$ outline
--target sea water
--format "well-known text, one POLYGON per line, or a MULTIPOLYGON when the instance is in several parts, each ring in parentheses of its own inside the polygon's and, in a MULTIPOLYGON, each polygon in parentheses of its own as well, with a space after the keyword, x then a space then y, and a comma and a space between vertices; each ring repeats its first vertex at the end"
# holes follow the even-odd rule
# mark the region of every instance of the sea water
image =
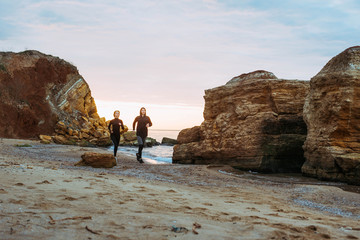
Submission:
MULTIPOLYGON (((144 148, 142 154, 143 159, 146 163, 157 164, 167 164, 172 163, 173 146, 159 145, 160 146, 148 147, 144 148)), ((148 132, 149 137, 156 139, 156 141, 161 143, 163 137, 169 137, 167 138, 177 139, 177 136, 180 131, 178 130, 155 130, 149 129, 149 134, 148 132)), ((130 147, 120 146, 117 150, 126 154, 126 155, 133 156, 136 158, 136 154, 138 150, 138 147, 130 147)), ((109 148, 109 151, 113 151, 113 146, 109 148)))

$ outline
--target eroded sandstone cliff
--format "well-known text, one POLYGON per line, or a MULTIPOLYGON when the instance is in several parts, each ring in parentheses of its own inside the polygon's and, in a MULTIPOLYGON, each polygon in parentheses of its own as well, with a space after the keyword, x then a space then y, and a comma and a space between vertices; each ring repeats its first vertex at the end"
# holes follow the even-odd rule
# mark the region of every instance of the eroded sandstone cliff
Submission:
POLYGON ((345 181, 351 183, 360 184, 360 45, 347 49, 330 60, 317 75, 312 78, 310 82, 311 86, 309 94, 306 99, 304 110, 304 116, 308 129, 308 135, 304 146, 306 161, 302 169, 304 174, 322 179, 345 181))
POLYGON ((64 143, 68 142, 91 141, 95 144, 105 141, 104 138, 108 139, 105 120, 99 118, 94 100, 88 85, 75 66, 59 58, 44 54, 37 51, 26 51, 20 53, 4 52, 0 52, 0 136, 11 138, 38 138, 40 134, 49 135, 54 135, 54 140, 64 143))
POLYGON ((178 144, 174 146, 173 163, 213 164, 227 164, 244 169, 266 172, 299 172, 304 160, 302 146, 305 140, 307 131, 302 115, 305 98, 309 88, 308 81, 287 80, 279 79, 272 73, 264 71, 257 71, 247 74, 243 74, 232 79, 225 85, 205 91, 205 99, 204 120, 201 126, 181 131, 178 137, 178 144))

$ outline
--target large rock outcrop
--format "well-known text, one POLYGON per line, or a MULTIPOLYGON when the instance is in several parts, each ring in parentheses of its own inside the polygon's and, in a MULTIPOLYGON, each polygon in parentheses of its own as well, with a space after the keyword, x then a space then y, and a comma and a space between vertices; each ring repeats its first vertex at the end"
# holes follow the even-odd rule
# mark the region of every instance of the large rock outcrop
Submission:
POLYGON ((306 161, 301 171, 308 176, 317 177, 321 179, 344 181, 355 184, 360 184, 360 46, 347 49, 330 60, 318 74, 311 79, 310 84, 310 91, 305 103, 304 110, 304 116, 308 129, 308 135, 304 146, 306 161))
POLYGON ((0 52, 0 137, 17 138, 38 138, 40 134, 47 135, 61 135, 66 137, 67 143, 74 143, 82 141, 92 142, 94 144, 108 142, 109 134, 106 129, 105 118, 100 119, 98 115, 95 103, 88 85, 80 74, 75 66, 59 58, 44 54, 37 51, 26 51, 20 53, 4 52, 0 52))
POLYGON ((200 126, 183 130, 179 134, 177 140, 179 144, 174 146, 173 163, 212 164, 228 164, 243 169, 267 172, 299 172, 304 161, 302 146, 305 140, 307 131, 302 115, 304 102, 309 88, 308 81, 288 80, 277 79, 272 73, 264 71, 257 71, 241 75, 232 79, 225 85, 205 91, 205 98, 204 121, 200 126))

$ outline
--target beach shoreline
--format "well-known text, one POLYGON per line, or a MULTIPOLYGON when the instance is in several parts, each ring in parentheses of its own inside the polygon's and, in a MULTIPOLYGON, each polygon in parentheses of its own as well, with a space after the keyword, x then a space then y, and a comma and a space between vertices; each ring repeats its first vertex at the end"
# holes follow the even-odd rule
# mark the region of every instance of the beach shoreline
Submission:
POLYGON ((339 186, 319 185, 309 182, 275 181, 272 176, 256 177, 252 174, 245 174, 238 176, 227 166, 160 164, 139 164, 134 157, 119 153, 119 165, 111 169, 97 169, 89 167, 75 167, 74 163, 80 160, 80 156, 86 152, 109 153, 108 149, 51 144, 45 145, 33 140, 9 139, 0 139, 0 172, 1 176, 0 195, 0 236, 5 239, 169 239, 360 239, 360 230, 357 225, 360 218, 360 200, 359 193, 344 191, 339 186))

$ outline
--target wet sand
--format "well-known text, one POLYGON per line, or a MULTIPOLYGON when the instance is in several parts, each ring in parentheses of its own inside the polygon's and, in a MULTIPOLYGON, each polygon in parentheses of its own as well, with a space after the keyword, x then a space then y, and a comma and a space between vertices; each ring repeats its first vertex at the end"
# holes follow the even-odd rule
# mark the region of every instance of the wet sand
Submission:
POLYGON ((0 139, 0 239, 360 239, 360 196, 355 186, 353 192, 345 191, 347 184, 323 182, 294 175, 265 175, 236 171, 227 166, 166 165, 139 164, 133 157, 119 155, 120 165, 110 169, 96 169, 89 167, 73 167, 74 163, 80 160, 80 156, 86 152, 109 152, 104 149, 57 145, 43 145, 37 141, 6 139, 0 139))

